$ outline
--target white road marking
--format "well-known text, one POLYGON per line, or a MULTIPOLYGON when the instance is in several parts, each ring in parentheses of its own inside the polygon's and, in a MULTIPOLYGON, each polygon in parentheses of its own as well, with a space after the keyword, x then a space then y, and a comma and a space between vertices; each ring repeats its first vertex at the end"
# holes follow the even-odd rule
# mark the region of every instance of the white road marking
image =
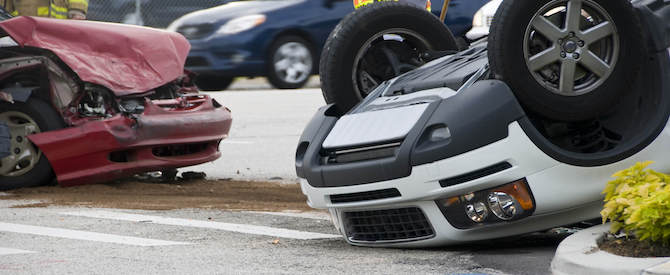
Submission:
POLYGON ((244 213, 263 214, 267 215, 282 216, 290 217, 303 218, 321 220, 326 220, 330 221, 331 219, 330 215, 328 213, 320 212, 273 212, 251 211, 244 211, 244 213))
POLYGON ((190 243, 140 238, 135 237, 107 234, 84 231, 56 228, 7 223, 0 222, 0 231, 24 234, 28 234, 61 238, 81 240, 129 245, 140 246, 156 246, 179 245, 185 245, 190 243))
POLYGON ((0 256, 7 255, 20 254, 24 254, 35 253, 37 252, 24 250, 10 248, 6 248, 0 247, 0 256))
POLYGON ((227 223, 174 218, 124 213, 105 211, 87 211, 60 213, 66 215, 94 218, 118 220, 158 224, 180 226, 214 229, 248 234, 261 235, 283 238, 306 240, 315 239, 341 238, 340 235, 325 234, 292 230, 286 229, 252 225, 227 223))

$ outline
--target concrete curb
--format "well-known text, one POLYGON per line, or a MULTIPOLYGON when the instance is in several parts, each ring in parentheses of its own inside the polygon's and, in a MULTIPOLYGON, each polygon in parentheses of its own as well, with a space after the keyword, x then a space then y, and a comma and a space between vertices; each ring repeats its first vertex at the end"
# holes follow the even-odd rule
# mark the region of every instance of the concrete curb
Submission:
POLYGON ((662 258, 636 258, 617 256, 598 249, 597 241, 609 230, 610 224, 605 224, 580 231, 565 239, 558 247, 554 258, 551 264, 551 270, 553 274, 558 275, 600 274, 621 275, 670 275, 670 257, 662 258))

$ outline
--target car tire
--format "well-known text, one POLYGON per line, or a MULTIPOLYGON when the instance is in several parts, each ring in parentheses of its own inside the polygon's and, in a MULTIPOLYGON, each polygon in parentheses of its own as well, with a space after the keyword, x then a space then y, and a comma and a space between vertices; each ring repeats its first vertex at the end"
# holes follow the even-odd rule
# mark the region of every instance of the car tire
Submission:
POLYGON ((222 77, 210 75, 200 75, 196 77, 195 82, 196 86, 201 90, 206 91, 221 91, 225 90, 230 87, 234 79, 231 77, 222 77))
POLYGON ((644 58, 646 52, 642 34, 641 24, 629 0, 583 0, 579 2, 550 0, 527 1, 523 0, 505 0, 498 9, 491 27, 488 46, 490 66, 495 76, 508 84, 526 111, 549 119, 561 121, 580 121, 598 118, 611 112, 635 80, 639 70, 639 60, 644 58), (580 16, 568 16, 571 8, 580 16), (574 3, 581 3, 581 8, 574 3), (560 10, 562 4, 566 9, 560 10))
POLYGON ((296 89, 304 87, 307 82, 314 71, 314 50, 309 42, 297 36, 284 36, 275 41, 270 49, 267 62, 268 66, 268 79, 271 85, 278 89, 296 89))
MULTIPOLYGON (((16 148, 21 148, 22 152, 27 152, 33 150, 29 158, 30 163, 24 163, 20 164, 16 161, 16 167, 22 164, 24 168, 13 168, 12 172, 7 173, 0 165, 0 185, 0 190, 6 190, 43 185, 53 181, 54 175, 50 164, 45 155, 24 136, 13 133, 12 140, 12 150, 15 155, 16 148)), ((5 102, 0 102, 0 118, 9 124, 19 124, 29 126, 31 123, 39 128, 35 132, 43 132, 56 130, 64 128, 65 126, 59 113, 54 110, 51 105, 42 100, 36 98, 32 98, 25 102, 16 102, 12 104, 5 102)))
MULTIPOLYGON (((320 63, 321 86, 326 102, 336 104, 338 110, 344 114, 359 102, 373 89, 383 81, 387 80, 424 63, 421 59, 421 48, 438 51, 447 50, 458 50, 457 42, 450 30, 435 16, 429 12, 407 3, 393 2, 380 2, 362 7, 345 17, 338 25, 330 35, 322 52, 320 63), (398 66, 390 66, 392 71, 375 74, 371 74, 364 70, 358 71, 365 64, 371 63, 382 64, 392 63, 388 49, 392 49, 393 54, 402 51, 408 55, 398 55, 397 61, 403 57, 408 61, 398 66), (380 55, 378 49, 385 54, 380 55), (384 61, 384 57, 390 60, 384 61), (365 73, 366 78, 361 77, 365 73)), ((386 66, 369 66, 379 68, 386 66)))

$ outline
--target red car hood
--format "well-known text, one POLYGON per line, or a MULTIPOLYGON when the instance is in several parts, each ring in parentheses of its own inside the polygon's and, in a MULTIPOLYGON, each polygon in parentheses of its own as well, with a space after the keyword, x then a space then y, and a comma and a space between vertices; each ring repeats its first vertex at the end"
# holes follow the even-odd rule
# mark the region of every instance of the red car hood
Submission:
POLYGON ((41 48, 52 51, 74 71, 84 81, 106 86, 118 96, 147 92, 174 80, 183 74, 183 67, 190 48, 188 41, 179 34, 155 29, 117 24, 86 21, 53 19, 30 17, 19 17, 0 22, 0 27, 20 45, 41 48))

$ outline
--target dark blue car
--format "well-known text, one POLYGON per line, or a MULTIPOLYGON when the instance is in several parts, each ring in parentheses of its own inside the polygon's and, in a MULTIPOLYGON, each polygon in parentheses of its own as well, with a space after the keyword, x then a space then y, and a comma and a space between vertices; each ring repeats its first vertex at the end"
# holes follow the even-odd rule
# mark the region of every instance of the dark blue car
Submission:
MULTIPOLYGON (((315 71, 321 50, 329 35, 341 19, 354 10, 351 0, 267 0, 265 1, 239 1, 185 15, 171 24, 168 29, 181 33, 191 42, 192 48, 186 63, 186 68, 198 74, 197 82, 202 90, 225 90, 236 76, 267 76, 273 87, 285 89, 302 87, 315 71)), ((446 22, 456 37, 462 37, 471 28, 472 15, 489 0, 452 0, 446 22)), ((443 1, 432 1, 433 12, 439 14, 443 1)))

